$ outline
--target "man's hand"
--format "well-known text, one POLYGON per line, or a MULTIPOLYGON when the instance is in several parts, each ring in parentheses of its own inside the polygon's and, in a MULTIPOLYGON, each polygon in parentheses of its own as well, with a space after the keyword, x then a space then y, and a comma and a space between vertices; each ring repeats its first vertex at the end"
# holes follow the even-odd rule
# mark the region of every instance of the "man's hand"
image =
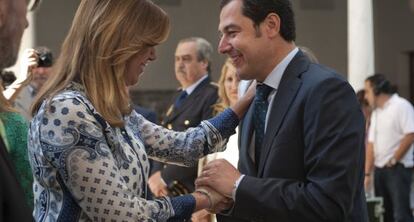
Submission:
POLYGON ((158 171, 152 175, 149 179, 148 183, 151 191, 154 195, 154 196, 158 197, 167 196, 168 194, 167 186, 161 176, 161 171, 158 171))
POLYGON ((38 57, 34 49, 26 49, 23 54, 22 56, 21 67, 20 71, 15 73, 16 79, 12 84, 8 86, 6 90, 3 91, 3 95, 8 101, 13 102, 20 92, 23 87, 28 84, 29 84, 33 77, 31 74, 31 70, 36 67, 37 67, 37 63, 38 57))
POLYGON ((35 50, 33 49, 26 49, 23 53, 22 55, 20 64, 21 64, 20 68, 20 72, 16 73, 16 81, 20 82, 24 82, 26 79, 30 79, 32 70, 38 66, 38 55, 37 55, 35 50))
POLYGON ((231 198, 234 184, 241 175, 239 171, 230 164, 227 160, 222 159, 218 159, 210 162, 204 167, 202 172, 200 176, 196 179, 195 183, 197 187, 206 186, 210 187, 224 196, 231 198))
POLYGON ((364 179, 364 187, 366 192, 367 192, 371 189, 372 177, 371 175, 366 175, 364 179))

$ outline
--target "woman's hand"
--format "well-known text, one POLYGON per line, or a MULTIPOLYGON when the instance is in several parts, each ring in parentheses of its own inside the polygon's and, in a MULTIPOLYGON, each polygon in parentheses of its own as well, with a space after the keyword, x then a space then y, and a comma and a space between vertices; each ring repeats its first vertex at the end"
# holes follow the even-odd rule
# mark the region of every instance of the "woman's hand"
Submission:
POLYGON ((240 97, 236 104, 232 105, 230 108, 234 111, 239 118, 241 120, 253 100, 255 96, 256 90, 256 85, 257 85, 256 81, 253 81, 244 95, 240 97))
POLYGON ((196 200, 196 207, 195 211, 197 211, 203 209, 207 209, 209 212, 214 213, 218 213, 222 211, 230 208, 232 204, 233 203, 231 199, 226 197, 222 195, 216 191, 208 187, 198 187, 194 193, 192 194, 195 196, 196 200), (197 199, 197 196, 201 196, 199 195, 203 196, 199 199, 197 199))
POLYGON ((152 175, 149 179, 148 184, 150 188, 150 189, 154 195, 154 196, 159 197, 166 196, 168 195, 168 191, 166 183, 164 181, 161 176, 161 171, 158 171, 152 175))

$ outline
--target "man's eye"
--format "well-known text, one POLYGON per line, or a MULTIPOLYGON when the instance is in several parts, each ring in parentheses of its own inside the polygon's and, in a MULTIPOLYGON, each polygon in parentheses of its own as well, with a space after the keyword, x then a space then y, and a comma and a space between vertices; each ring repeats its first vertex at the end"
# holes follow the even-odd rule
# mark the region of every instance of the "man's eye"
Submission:
POLYGON ((230 31, 227 33, 229 37, 235 37, 237 33, 236 31, 230 31))

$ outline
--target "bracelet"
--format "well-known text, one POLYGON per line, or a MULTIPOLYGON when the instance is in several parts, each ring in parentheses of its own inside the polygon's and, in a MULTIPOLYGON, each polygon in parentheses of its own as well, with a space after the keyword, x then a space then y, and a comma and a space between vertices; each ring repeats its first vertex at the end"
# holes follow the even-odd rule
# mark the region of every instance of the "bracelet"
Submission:
POLYGON ((199 193, 206 196, 207 197, 209 202, 209 206, 208 209, 212 209, 213 207, 213 203, 209 192, 205 189, 201 188, 198 188, 194 191, 197 193, 199 193))
POLYGON ((365 173, 366 178, 367 177, 372 175, 369 173, 365 173))

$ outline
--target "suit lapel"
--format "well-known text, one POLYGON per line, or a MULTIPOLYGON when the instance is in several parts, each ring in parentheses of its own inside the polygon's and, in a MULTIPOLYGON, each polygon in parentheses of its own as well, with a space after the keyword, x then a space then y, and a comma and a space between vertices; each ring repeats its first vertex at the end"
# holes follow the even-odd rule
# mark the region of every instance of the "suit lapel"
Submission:
POLYGON ((252 139, 254 128, 253 122, 254 104, 252 104, 246 114, 241 124, 240 125, 239 142, 240 150, 239 155, 239 170, 244 174, 251 176, 256 176, 257 174, 257 169, 252 159, 249 154, 250 146, 252 139), (242 162, 244 164, 240 164, 242 162))
POLYGON ((284 73, 277 92, 273 100, 273 102, 267 123, 267 127, 263 143, 263 145, 259 163, 258 172, 259 177, 262 176, 265 164, 266 163, 273 139, 275 138, 292 103, 293 102, 302 83, 302 82, 298 76, 307 70, 309 63, 308 59, 305 57, 301 51, 299 51, 289 64, 284 73))
MULTIPOLYGON (((183 102, 179 108, 175 108, 173 105, 169 108, 171 109, 170 115, 167 115, 168 122, 170 122, 174 120, 177 117, 184 111, 188 109, 188 107, 192 105, 194 101, 195 100, 199 97, 198 96, 204 87, 210 82, 210 78, 208 77, 200 83, 196 88, 183 102)), ((177 96, 175 96, 174 98, 174 102, 176 100, 177 96)))

